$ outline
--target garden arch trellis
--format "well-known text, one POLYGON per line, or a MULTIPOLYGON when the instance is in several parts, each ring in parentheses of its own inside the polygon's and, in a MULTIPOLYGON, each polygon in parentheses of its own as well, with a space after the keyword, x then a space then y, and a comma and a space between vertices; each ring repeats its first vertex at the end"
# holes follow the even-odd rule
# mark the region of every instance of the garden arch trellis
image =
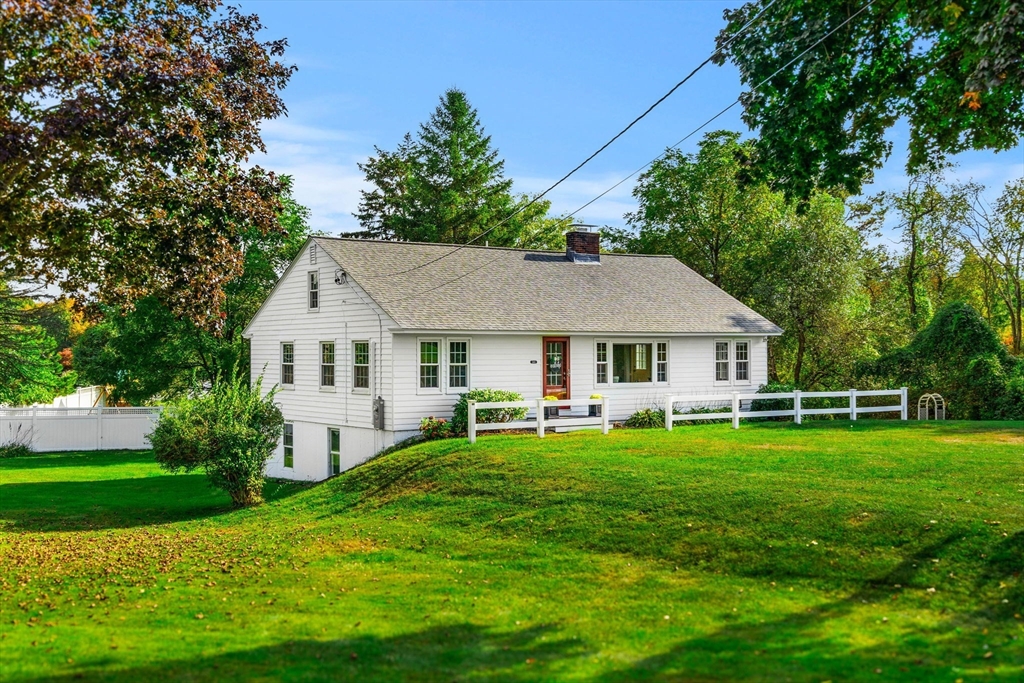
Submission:
POLYGON ((919 398, 918 405, 918 420, 925 420, 932 419, 939 420, 944 420, 946 404, 944 399, 937 393, 926 393, 919 398))

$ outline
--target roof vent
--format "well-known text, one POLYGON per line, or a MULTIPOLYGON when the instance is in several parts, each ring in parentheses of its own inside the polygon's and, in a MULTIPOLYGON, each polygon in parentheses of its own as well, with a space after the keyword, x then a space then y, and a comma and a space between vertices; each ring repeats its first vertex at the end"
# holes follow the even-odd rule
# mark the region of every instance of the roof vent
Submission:
POLYGON ((576 263, 585 263, 600 264, 600 234, 594 225, 574 224, 570 226, 570 231, 566 233, 566 259, 576 263))

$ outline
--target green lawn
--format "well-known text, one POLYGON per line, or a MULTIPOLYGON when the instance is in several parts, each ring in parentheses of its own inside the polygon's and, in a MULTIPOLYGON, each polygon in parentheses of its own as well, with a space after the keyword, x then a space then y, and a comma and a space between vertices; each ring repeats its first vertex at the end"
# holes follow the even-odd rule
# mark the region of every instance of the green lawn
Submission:
POLYGON ((54 679, 140 681, 353 680, 518 681, 525 680, 1020 681, 1024 665, 1024 431, 1019 423, 823 422, 688 426, 674 430, 582 432, 545 438, 491 435, 469 448, 464 439, 426 444, 392 454, 317 486, 270 483, 267 506, 232 512, 226 495, 210 490, 201 475, 163 475, 145 452, 46 455, 0 462, 0 676, 5 681, 54 679))

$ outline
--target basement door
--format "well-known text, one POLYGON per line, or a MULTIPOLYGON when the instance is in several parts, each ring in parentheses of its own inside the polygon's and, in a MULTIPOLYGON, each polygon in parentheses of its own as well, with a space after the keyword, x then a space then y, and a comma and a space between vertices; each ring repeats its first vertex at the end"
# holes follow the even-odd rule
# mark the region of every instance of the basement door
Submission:
POLYGON ((543 337, 542 342, 544 360, 542 382, 543 396, 555 395, 560 399, 570 399, 570 388, 569 337, 543 337))

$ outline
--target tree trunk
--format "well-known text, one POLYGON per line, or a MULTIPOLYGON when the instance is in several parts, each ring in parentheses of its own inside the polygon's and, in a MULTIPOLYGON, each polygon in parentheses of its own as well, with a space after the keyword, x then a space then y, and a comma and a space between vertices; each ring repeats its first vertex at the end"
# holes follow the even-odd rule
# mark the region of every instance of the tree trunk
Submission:
POLYGON ((793 385, 799 388, 801 385, 801 380, 802 368, 806 345, 806 336, 803 329, 797 329, 797 340, 798 344, 793 376, 793 385))
POLYGON ((261 505, 264 501, 262 494, 262 485, 256 485, 242 486, 229 492, 234 506, 238 508, 251 507, 261 505))
POLYGON ((910 250, 908 256, 908 260, 906 280, 908 294, 910 321, 911 325, 914 330, 918 330, 917 319, 916 284, 918 275, 917 270, 917 264, 918 240, 916 220, 912 219, 909 226, 910 244, 910 250))

